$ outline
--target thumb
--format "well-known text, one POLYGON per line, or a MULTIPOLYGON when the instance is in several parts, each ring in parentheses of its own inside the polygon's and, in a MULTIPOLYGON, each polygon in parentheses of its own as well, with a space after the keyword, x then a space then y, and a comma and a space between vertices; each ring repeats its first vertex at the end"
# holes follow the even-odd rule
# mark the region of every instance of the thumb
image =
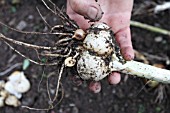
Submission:
POLYGON ((97 2, 94 1, 96 0, 68 0, 68 5, 70 5, 71 9, 75 12, 79 14, 92 21, 97 21, 101 19, 103 14, 103 12, 100 6, 97 2))

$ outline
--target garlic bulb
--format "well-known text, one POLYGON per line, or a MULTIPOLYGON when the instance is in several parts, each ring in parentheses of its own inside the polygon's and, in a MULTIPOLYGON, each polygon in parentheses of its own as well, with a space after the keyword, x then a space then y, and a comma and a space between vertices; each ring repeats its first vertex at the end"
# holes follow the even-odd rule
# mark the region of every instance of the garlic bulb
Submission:
POLYGON ((142 63, 134 61, 127 61, 124 63, 121 62, 119 57, 117 55, 116 57, 115 47, 112 40, 114 39, 113 35, 111 31, 107 25, 102 23, 98 23, 90 28, 88 34, 85 39, 83 43, 85 43, 83 45, 86 50, 83 51, 81 55, 77 62, 77 70, 81 78, 86 80, 90 79, 93 80, 98 81, 102 79, 107 76, 107 75, 113 71, 116 71, 127 74, 135 75, 139 77, 143 77, 160 82, 166 83, 170 83, 170 71, 142 63))
POLYGON ((111 54, 114 50, 114 47, 112 35, 113 34, 109 27, 105 24, 103 23, 101 24, 97 23, 99 24, 94 24, 89 30, 87 35, 84 41, 83 42, 83 46, 86 50, 82 52, 81 56, 77 63, 77 70, 81 78, 86 80, 90 79, 93 80, 98 81, 102 79, 107 76, 110 72, 108 67, 109 67, 108 59, 111 54))

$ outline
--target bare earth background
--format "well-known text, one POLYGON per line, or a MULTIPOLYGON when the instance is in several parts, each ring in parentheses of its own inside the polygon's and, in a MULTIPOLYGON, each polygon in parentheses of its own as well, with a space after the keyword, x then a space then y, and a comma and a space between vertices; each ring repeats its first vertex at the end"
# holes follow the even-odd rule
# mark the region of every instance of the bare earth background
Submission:
MULTIPOLYGON (((85 82, 81 85, 78 86, 72 79, 73 74, 72 74, 70 69, 65 69, 62 80, 64 91, 64 97, 61 103, 58 104, 53 110, 49 110, 48 113, 169 113, 170 109, 170 89, 166 89, 163 101, 160 103, 154 101, 158 95, 155 91, 161 91, 158 88, 150 90, 143 88, 144 84, 141 79, 129 76, 128 79, 126 75, 122 75, 122 81, 117 85, 109 85, 106 81, 106 79, 102 81, 102 90, 99 94, 94 94, 89 91, 87 87, 87 83, 85 82)), ((25 27, 21 29, 28 31, 42 31, 44 32, 48 30, 45 26, 43 22, 36 9, 37 5, 50 24, 53 25, 59 24, 59 18, 49 12, 41 2, 40 0, 23 0, 18 4, 13 4, 10 2, 14 0, 4 0, 5 2, 3 5, 2 0, 0 2, 0 21, 1 21, 15 28, 21 22, 25 22, 25 27)), ((47 66, 45 67, 32 64, 25 72, 31 82, 32 86, 30 91, 24 95, 21 101, 23 105, 38 108, 48 108, 48 98, 46 92, 45 78, 41 83, 38 92, 38 85, 40 81, 43 74, 47 75, 52 72, 54 72, 57 74, 58 67, 52 66, 47 66)), ((139 51, 148 53, 154 55, 160 55, 163 59, 166 55, 170 57, 170 37, 162 35, 141 29, 132 27, 132 39, 134 48, 139 51)), ((132 16, 132 19, 138 21, 170 30, 170 10, 163 11, 157 14, 150 14, 143 10, 138 11, 142 14, 132 16)), ((1 41, 0 42, 0 71, 7 69, 7 67, 13 64, 24 61, 22 57, 17 54, 1 41)), ((42 44, 46 44, 46 40, 43 40, 45 36, 29 35, 25 36, 5 28, 6 27, 0 27, 0 32, 4 33, 5 35, 15 39, 41 45, 42 44)), ((15 108, 7 106, 0 109, 0 113, 46 113, 46 111, 34 111, 26 109, 19 107, 15 108)), ((154 1, 156 3, 161 4, 166 0, 135 0, 134 12, 140 9, 144 5, 149 4, 154 1)), ((51 78, 50 84, 51 90, 55 88, 56 83, 55 79, 51 78)), ((55 0, 55 3, 61 8, 65 3, 65 1, 59 0, 55 0)), ((20 47, 16 47, 22 51, 26 51, 28 56, 34 56, 32 52, 20 47)), ((159 63, 164 64, 166 68, 170 67, 169 65, 165 65, 165 62, 162 61, 150 60, 151 64, 155 63, 159 63)), ((1 79, 6 79, 7 75, 0 78, 1 79)), ((15 70, 19 70, 22 68, 20 67, 15 70)))

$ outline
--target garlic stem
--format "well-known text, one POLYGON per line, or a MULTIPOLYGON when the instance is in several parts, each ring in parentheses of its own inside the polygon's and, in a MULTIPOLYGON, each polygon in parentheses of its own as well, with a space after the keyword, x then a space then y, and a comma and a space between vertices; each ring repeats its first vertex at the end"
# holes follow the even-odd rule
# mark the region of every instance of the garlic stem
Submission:
POLYGON ((123 73, 132 75, 136 75, 136 76, 149 79, 164 83, 170 83, 170 71, 165 69, 158 68, 150 65, 135 61, 131 60, 133 61, 128 61, 124 64, 123 64, 113 57, 112 62, 110 62, 109 66, 112 72, 113 71, 117 71, 123 73))

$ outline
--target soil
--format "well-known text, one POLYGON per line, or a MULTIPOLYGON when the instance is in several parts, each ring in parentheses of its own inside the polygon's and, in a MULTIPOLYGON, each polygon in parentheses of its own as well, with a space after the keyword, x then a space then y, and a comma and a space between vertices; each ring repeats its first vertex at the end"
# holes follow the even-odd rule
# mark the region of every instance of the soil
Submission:
MULTIPOLYGON (((76 82, 73 77, 72 68, 70 69, 66 68, 62 76, 62 84, 64 92, 64 96, 62 100, 54 109, 47 111, 42 111, 30 110, 25 108, 19 107, 15 107, 17 108, 7 106, 0 108, 0 113, 68 113, 169 113, 170 109, 170 91, 167 87, 164 92, 160 90, 160 87, 165 87, 165 85, 160 85, 155 88, 149 88, 143 83, 143 79, 125 75, 122 75, 122 81, 117 85, 109 85, 106 79, 102 80, 102 91, 97 94, 90 92, 88 88, 88 82, 84 81, 81 85, 76 82), (157 92, 164 94, 162 101, 160 102, 155 101, 158 94, 157 92)), ((12 4, 12 0, 0 0, 0 21, 14 28, 22 21, 26 22, 26 26, 22 30, 29 31, 40 31, 44 32, 48 30, 38 12, 36 9, 36 5, 40 9, 42 13, 46 18, 50 25, 55 25, 60 24, 59 18, 54 15, 42 4, 40 0, 21 0, 21 2, 16 4, 12 4), (6 3, 1 3, 4 1, 6 3)), ((30 107, 39 108, 43 109, 48 108, 49 103, 49 99, 47 94, 46 83, 46 78, 50 73, 54 73, 57 75, 59 68, 55 66, 42 66, 31 64, 25 72, 32 85, 30 91, 24 94, 21 100, 22 105, 25 105, 30 107), (45 77, 41 77, 44 75, 45 77)), ((163 60, 159 60, 151 57, 149 60, 150 64, 158 63, 164 65, 167 69, 170 67, 168 63, 163 59, 166 57, 170 58, 170 37, 142 29, 134 27, 132 27, 132 39, 134 48, 139 51, 147 53, 154 56, 160 56, 163 60)), ((170 30, 170 10, 166 10, 158 13, 159 14, 152 14, 146 13, 145 10, 141 10, 144 12, 138 15, 132 15, 132 20, 134 20, 148 24, 160 27, 165 29, 170 30)), ((24 58, 19 55, 12 50, 4 43, 0 40, 0 71, 2 71, 19 62, 23 62, 24 58)), ((51 36, 41 35, 24 35, 15 31, 11 30, 1 26, 0 31, 7 36, 17 40, 26 41, 27 43, 31 43, 39 45, 43 44, 46 45, 48 44, 44 37, 51 38, 51 36)), ((134 12, 142 6, 152 2, 147 0, 136 0, 134 6, 134 12)), ((35 54, 31 51, 19 46, 14 46, 18 49, 26 53, 26 55, 34 58, 35 54)), ((56 76, 50 78, 50 91, 54 92, 57 81, 56 80, 56 76)), ((66 2, 61 0, 56 0, 55 2, 61 9, 66 2)), ((154 2, 159 4, 164 2, 164 0, 154 0, 154 2)), ((9 73, 0 78, 6 80, 9 73)), ((22 70, 22 67, 18 67, 13 70, 22 70)))

